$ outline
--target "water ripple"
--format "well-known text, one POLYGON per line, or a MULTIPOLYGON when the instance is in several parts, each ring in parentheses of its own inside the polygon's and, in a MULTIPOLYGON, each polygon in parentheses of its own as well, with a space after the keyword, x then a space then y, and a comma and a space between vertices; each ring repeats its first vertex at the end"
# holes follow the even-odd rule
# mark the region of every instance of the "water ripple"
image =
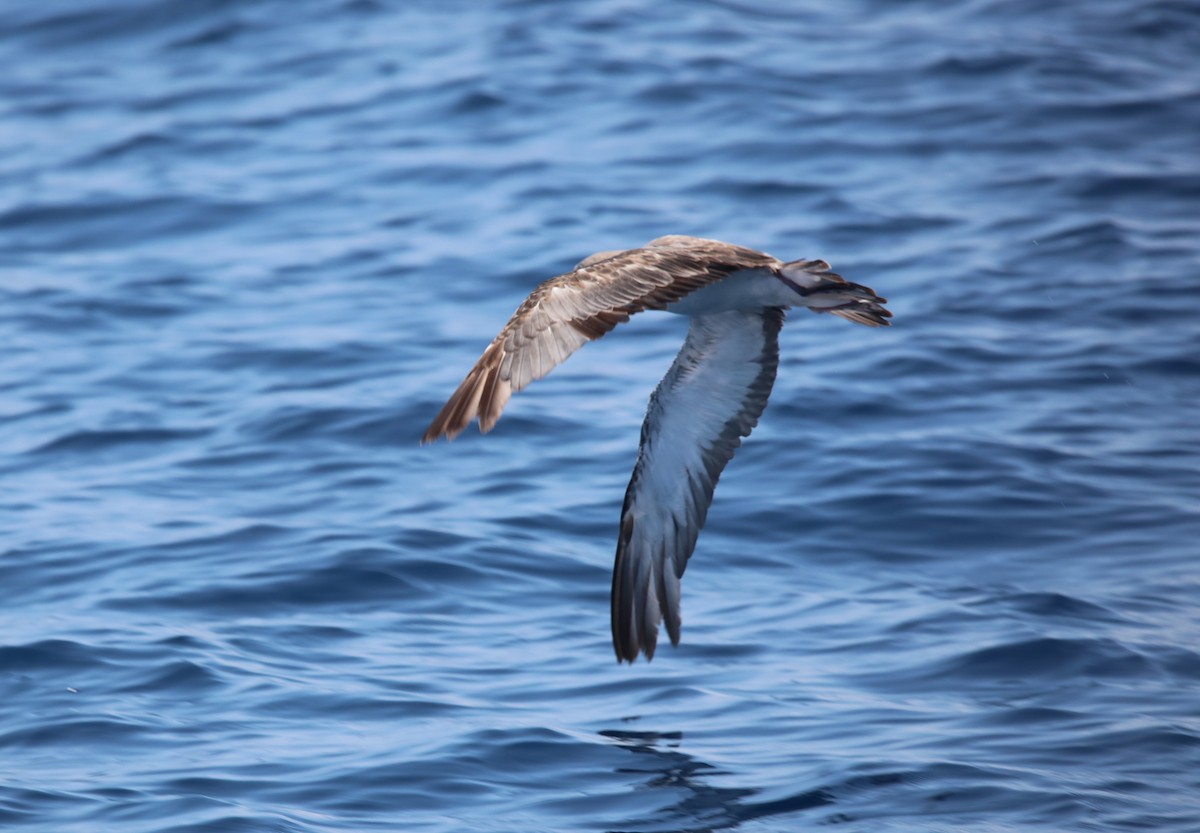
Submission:
POLYGON ((1200 830, 1200 653, 1194 544, 1200 532, 1196 302, 1200 19, 1191 3, 1108 0, 1090 17, 1040 2, 785 4, 738 0, 677 4, 428 4, 56 0, 1 8, 0 141, 0 587, 0 742, 8 765, 0 792, 0 826, 28 831, 162 831, 763 830, 835 825, 850 831, 1200 830), (684 583, 684 641, 647 664, 616 667, 608 642, 609 569, 646 400, 677 349, 686 325, 642 315, 513 399, 494 433, 421 448, 424 426, 528 290, 593 251, 637 244, 667 232, 720 237, 788 257, 819 257, 892 299, 896 325, 880 333, 796 310, 789 318, 772 404, 725 474, 684 583))

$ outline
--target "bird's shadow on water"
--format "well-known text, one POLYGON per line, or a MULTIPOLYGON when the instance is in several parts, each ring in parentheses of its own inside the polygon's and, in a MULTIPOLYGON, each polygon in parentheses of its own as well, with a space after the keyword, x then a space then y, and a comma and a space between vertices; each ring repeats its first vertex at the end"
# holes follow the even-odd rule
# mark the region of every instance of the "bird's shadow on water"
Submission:
POLYGON ((761 791, 753 788, 724 788, 707 783, 706 777, 723 774, 717 768, 679 750, 683 732, 642 732, 622 730, 602 730, 598 734, 615 742, 636 757, 632 765, 618 769, 618 773, 646 775, 646 789, 670 789, 682 792, 682 797, 674 804, 657 811, 653 816, 631 820, 621 827, 610 829, 607 833, 708 833, 714 831, 734 829, 746 821, 832 805, 836 799, 825 788, 807 791, 778 800, 759 802, 747 801, 761 791))

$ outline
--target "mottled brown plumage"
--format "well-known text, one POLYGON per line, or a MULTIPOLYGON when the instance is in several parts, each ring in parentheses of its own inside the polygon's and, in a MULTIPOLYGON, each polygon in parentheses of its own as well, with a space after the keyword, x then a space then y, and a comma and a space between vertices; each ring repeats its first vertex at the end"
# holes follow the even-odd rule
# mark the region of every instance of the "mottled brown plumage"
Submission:
MULTIPOLYGON (((512 394, 543 376, 589 340, 596 340, 643 310, 662 310, 692 292, 742 270, 763 269, 778 273, 785 264, 762 252, 716 241, 675 235, 659 238, 642 248, 610 253, 598 260, 586 259, 574 270, 541 283, 519 307, 433 421, 421 439, 424 444, 444 436, 452 440, 476 417, 482 433, 491 431, 512 394)), ((858 284, 848 284, 823 261, 795 261, 820 279, 821 286, 839 290, 858 289, 875 303, 826 310, 861 323, 875 326, 886 324, 890 313, 880 305, 886 301, 858 284)))

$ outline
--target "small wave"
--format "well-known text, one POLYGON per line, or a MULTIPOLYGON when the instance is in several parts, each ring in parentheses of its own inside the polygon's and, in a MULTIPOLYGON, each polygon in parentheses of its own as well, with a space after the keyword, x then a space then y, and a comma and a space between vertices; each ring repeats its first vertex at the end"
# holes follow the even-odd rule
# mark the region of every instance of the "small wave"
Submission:
POLYGON ((0 749, 41 748, 48 746, 76 746, 84 748, 91 746, 106 746, 131 747, 150 742, 151 731, 147 727, 134 722, 105 717, 78 717, 49 723, 36 722, 32 725, 0 733, 0 749))
POLYGON ((143 679, 123 685, 118 691, 129 693, 167 693, 174 692, 196 697, 201 692, 217 689, 223 685, 221 677, 212 670, 193 661, 180 659, 153 667, 143 679))
POLYGON ((986 606, 1009 606, 1023 613, 1043 618, 1067 621, 1114 623, 1131 623, 1128 619, 1117 614, 1104 606, 1058 592, 1023 592, 1006 596, 998 595, 987 600, 986 606))
POLYGON ((54 439, 30 451, 29 454, 86 453, 98 452, 138 445, 155 445, 193 440, 211 433, 206 429, 172 429, 144 428, 121 430, 89 430, 77 431, 54 439))
POLYGON ((375 446, 396 445, 400 434, 395 416, 382 411, 356 408, 309 408, 289 407, 265 417, 261 417, 242 427, 244 433, 258 442, 274 444, 281 443, 289 444, 322 437, 333 438, 358 445, 375 446))
POLYGON ((7 672, 32 673, 50 669, 75 671, 100 668, 106 664, 91 647, 74 641, 61 639, 50 639, 24 645, 0 646, 0 668, 7 672))
POLYGON ((1072 639, 1040 637, 1026 640, 995 645, 968 653, 944 663, 934 673, 938 676, 946 675, 969 681, 1008 681, 1022 683, 1032 677, 1055 679, 1084 678, 1134 678, 1146 674, 1151 668, 1145 656, 1111 639, 1072 639))
POLYGON ((117 249, 138 244, 148 239, 164 239, 172 236, 202 233, 229 226, 246 220, 264 207, 256 203, 198 199, 192 197, 163 196, 140 198, 111 198, 100 202, 27 205, 14 207, 0 215, 0 226, 9 229, 9 248, 14 251, 31 252, 36 251, 117 249))

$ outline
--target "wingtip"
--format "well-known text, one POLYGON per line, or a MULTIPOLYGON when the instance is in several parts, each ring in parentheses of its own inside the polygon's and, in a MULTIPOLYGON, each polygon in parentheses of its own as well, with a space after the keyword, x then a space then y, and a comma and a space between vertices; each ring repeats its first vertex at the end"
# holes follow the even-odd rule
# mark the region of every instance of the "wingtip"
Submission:
POLYGON ((429 445, 444 437, 449 441, 454 439, 458 432, 451 432, 441 413, 428 427, 422 436, 419 443, 422 446, 429 445))
POLYGON ((850 302, 839 307, 812 310, 819 313, 827 312, 855 323, 871 327, 891 326, 892 312, 885 307, 881 306, 883 299, 876 300, 858 300, 850 302))
POLYGON ((622 647, 614 644, 614 651, 619 666, 627 663, 632 667, 640 656, 644 655, 647 663, 653 661, 654 651, 653 645, 648 649, 643 646, 628 646, 630 650, 627 652, 622 650, 622 647))
POLYGON ((640 652, 633 634, 622 629, 618 624, 618 619, 614 615, 612 635, 612 644, 617 661, 619 665, 627 663, 633 666, 640 652))
MULTIPOLYGON (((651 663, 655 655, 657 646, 658 624, 656 623, 648 630, 644 631, 630 621, 628 629, 623 628, 618 624, 618 620, 614 619, 613 640, 613 646, 618 664, 628 663, 633 666, 640 656, 644 656, 647 663, 651 663)), ((678 645, 677 637, 672 636, 673 645, 678 645)))
MULTIPOLYGON (((640 656, 644 656, 646 663, 652 662, 657 648, 656 639, 651 639, 642 645, 635 640, 625 645, 620 644, 615 640, 613 645, 618 665, 628 664, 632 667, 640 656)), ((672 646, 677 648, 680 642, 678 634, 670 634, 672 646)))
MULTIPOLYGON (((421 437, 419 445, 423 446, 432 444, 443 438, 448 442, 452 442, 461 435, 469 423, 459 426, 455 426, 441 421, 435 420, 421 437)), ((481 428, 481 433, 485 433, 490 429, 485 429, 481 428)))

